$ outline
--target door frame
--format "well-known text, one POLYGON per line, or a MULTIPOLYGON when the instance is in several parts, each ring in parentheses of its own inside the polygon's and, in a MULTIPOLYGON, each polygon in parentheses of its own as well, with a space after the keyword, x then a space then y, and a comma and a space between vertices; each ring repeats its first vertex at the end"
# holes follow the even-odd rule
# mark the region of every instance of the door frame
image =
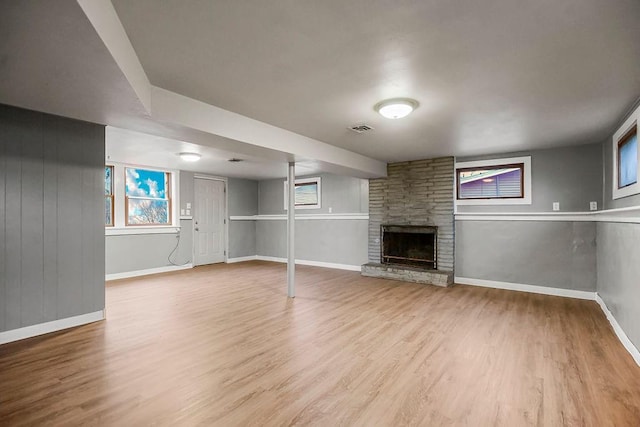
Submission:
MULTIPOLYGON (((224 263, 228 263, 229 253, 229 237, 228 233, 229 227, 228 202, 228 178, 224 177, 195 173, 193 180, 193 186, 194 190, 193 194, 194 204, 196 203, 195 186, 195 180, 199 179, 217 181, 222 181, 224 184, 224 221, 223 225, 225 242, 224 247, 224 263)), ((195 215, 192 224, 192 257, 195 267, 196 240, 195 237, 195 215)), ((193 213, 195 213, 195 209, 193 209, 193 213)))

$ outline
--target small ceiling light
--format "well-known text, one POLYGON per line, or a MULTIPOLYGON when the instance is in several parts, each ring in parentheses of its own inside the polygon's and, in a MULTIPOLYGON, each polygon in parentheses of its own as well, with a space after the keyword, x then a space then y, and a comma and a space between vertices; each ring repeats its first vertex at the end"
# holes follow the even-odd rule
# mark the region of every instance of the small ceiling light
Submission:
POLYGON ((182 160, 189 162, 195 162, 199 160, 200 160, 201 156, 200 154, 191 152, 183 152, 179 154, 182 160))
POLYGON ((405 117, 418 107, 419 103, 413 99, 403 98, 396 98, 382 101, 374 106, 375 111, 376 111, 384 117, 390 119, 397 119, 405 117))

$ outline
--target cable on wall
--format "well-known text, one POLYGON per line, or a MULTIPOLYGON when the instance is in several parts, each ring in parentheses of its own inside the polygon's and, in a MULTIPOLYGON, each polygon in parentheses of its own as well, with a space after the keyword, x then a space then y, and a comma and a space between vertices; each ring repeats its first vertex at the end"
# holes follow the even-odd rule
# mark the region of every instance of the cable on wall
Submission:
POLYGON ((177 234, 177 239, 176 244, 174 248, 170 253, 167 258, 168 261, 171 265, 176 266, 184 266, 192 262, 190 260, 182 264, 178 264, 172 261, 171 258, 173 255, 177 250, 179 246, 181 237, 181 231, 179 230, 177 234))

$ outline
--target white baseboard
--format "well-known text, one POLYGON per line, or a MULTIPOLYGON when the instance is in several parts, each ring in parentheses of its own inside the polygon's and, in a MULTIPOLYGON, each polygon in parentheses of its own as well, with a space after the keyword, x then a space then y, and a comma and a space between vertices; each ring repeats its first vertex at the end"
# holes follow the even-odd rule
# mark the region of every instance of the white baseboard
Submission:
MULTIPOLYGON (((317 261, 295 259, 296 265, 303 265, 337 269, 343 270, 354 271, 361 271, 361 265, 356 265, 342 264, 317 261)), ((287 259, 285 258, 265 256, 257 255, 254 259, 265 261, 275 262, 282 263, 287 263, 287 259)))
POLYGON ((521 284, 488 280, 459 277, 454 277, 454 283, 468 285, 518 291, 548 295, 590 300, 595 300, 597 296, 595 292, 555 288, 542 286, 521 284))
MULTIPOLYGON (((313 214, 302 214, 296 213, 295 218, 296 221, 301 220, 369 220, 369 213, 335 213, 313 214)), ((287 214, 273 214, 271 215, 260 215, 238 216, 231 216, 228 218, 232 221, 245 221, 268 220, 274 220, 287 221, 287 214)))
POLYGON ((106 273, 105 280, 108 281, 141 276, 160 273, 182 270, 193 268, 193 264, 191 263, 182 266, 165 266, 161 267, 142 270, 132 271, 119 273, 107 274, 106 273))
POLYGON ((4 332, 0 332, 0 345, 53 332, 54 332, 103 320, 105 319, 104 310, 94 312, 85 314, 57 320, 30 326, 20 328, 4 332))
POLYGON ((633 344, 615 318, 602 299, 599 294, 596 293, 596 301, 600 306, 602 310, 606 316, 618 338, 626 349, 631 355, 637 364, 640 366, 640 352, 637 347, 633 344))
POLYGON ((253 256, 238 257, 232 258, 228 258, 226 262, 226 263, 230 264, 231 263, 245 262, 246 261, 256 260, 258 259, 257 255, 251 255, 253 256))

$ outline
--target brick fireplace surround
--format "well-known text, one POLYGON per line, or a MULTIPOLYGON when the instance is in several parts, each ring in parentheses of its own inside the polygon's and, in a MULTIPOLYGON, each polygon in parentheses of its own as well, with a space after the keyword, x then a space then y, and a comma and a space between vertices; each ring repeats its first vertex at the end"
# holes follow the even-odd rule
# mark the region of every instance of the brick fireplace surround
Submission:
POLYGON ((454 255, 454 217, 453 213, 454 165, 454 157, 432 159, 388 164, 388 174, 386 178, 369 180, 369 224, 368 263, 362 266, 362 274, 366 276, 379 277, 445 286, 453 283, 454 255), (437 270, 430 270, 408 266, 381 263, 381 225, 437 226, 437 270))

